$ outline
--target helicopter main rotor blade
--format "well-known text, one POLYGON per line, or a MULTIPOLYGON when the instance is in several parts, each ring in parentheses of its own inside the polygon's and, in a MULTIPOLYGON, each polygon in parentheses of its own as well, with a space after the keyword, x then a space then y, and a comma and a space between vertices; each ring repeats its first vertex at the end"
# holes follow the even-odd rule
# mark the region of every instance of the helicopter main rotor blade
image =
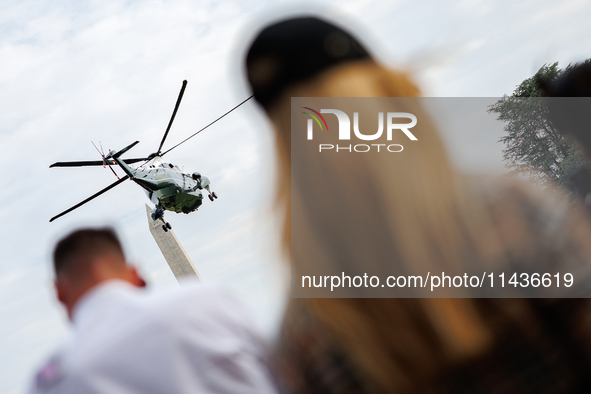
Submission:
POLYGON ((90 197, 70 208, 55 216, 48 221, 51 222, 60 217, 76 209, 104 193, 128 179, 130 179, 129 178, 128 174, 122 178, 107 187, 96 193, 90 197))
POLYGON ((254 97, 254 95, 251 95, 251 96, 244 100, 240 103, 207 125, 195 133, 179 143, 169 149, 160 155, 161 157, 163 156, 172 150, 184 143, 212 125, 220 120, 235 110, 254 97))
MULTIPOLYGON (((83 161, 61 162, 56 162, 49 166, 49 168, 58 167, 70 167, 93 166, 101 166, 104 164, 117 165, 114 161, 105 160, 107 161, 83 161)), ((127 164, 132 164, 137 162, 144 161, 148 160, 148 158, 135 158, 133 159, 124 159, 123 161, 127 164)))
POLYGON ((147 160, 147 158, 135 158, 133 159, 124 159, 123 162, 125 162, 127 164, 132 164, 138 162, 147 160))
POLYGON ((110 152, 105 158, 117 158, 119 157, 132 148, 140 142, 138 141, 134 141, 133 143, 118 151, 119 152, 113 152, 115 151, 110 152))
POLYGON ((101 166, 106 163, 105 162, 101 160, 102 161, 81 161, 61 162, 57 162, 50 165, 49 168, 58 167, 71 167, 92 166, 101 166))
POLYGON ((166 139, 177 112, 185 90, 187 84, 187 80, 184 80, 178 97, 176 102, 175 107, 168 125, 162 140, 159 147, 156 154, 160 154, 161 152, 162 147, 166 139))

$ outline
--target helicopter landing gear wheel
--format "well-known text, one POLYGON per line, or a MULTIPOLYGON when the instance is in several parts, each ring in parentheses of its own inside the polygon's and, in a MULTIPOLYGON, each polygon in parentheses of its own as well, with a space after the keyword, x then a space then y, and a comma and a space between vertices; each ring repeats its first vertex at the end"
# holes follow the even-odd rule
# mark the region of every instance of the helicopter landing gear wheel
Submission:
POLYGON ((164 232, 168 232, 168 227, 166 225, 162 225, 162 228, 164 232))
POLYGON ((213 202, 214 201, 214 197, 210 194, 209 193, 208 198, 211 199, 209 200, 213 202))
POLYGON ((210 194, 214 197, 213 198, 217 199, 218 197, 216 193, 214 192, 213 192, 210 194))
POLYGON ((170 223, 166 222, 165 226, 169 229, 172 229, 172 225, 171 227, 170 223))

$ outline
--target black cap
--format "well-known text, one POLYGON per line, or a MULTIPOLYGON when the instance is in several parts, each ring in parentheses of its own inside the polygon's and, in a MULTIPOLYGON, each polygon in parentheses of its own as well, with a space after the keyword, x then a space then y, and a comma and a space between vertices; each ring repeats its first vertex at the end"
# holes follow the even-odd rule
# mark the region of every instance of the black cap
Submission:
POLYGON ((246 62, 248 78, 253 90, 255 99, 266 107, 288 86, 294 83, 310 77, 329 67, 345 61, 366 59, 371 57, 355 38, 340 28, 315 17, 300 17, 276 23, 264 29, 257 37, 251 46, 247 55, 246 62))

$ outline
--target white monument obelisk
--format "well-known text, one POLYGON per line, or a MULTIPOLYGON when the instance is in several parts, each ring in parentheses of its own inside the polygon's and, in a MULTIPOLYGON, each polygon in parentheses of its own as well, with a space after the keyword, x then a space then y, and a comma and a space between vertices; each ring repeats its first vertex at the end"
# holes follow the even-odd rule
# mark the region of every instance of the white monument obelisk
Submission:
POLYGON ((162 227, 162 221, 153 221, 151 215, 152 209, 146 204, 147 215, 148 219, 149 229, 173 273, 177 280, 186 277, 197 277, 201 282, 202 279, 180 242, 172 230, 165 231, 162 227))

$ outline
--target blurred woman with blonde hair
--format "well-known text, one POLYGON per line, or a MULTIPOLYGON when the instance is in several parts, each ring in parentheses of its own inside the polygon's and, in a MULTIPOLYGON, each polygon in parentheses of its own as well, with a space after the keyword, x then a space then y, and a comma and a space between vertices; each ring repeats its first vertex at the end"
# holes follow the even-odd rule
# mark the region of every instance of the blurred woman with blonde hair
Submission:
MULTIPOLYGON (((260 32, 249 49, 246 61, 248 77, 255 96, 274 124, 279 162, 279 205, 285 209, 284 246, 295 272, 373 272, 386 276, 389 268, 384 258, 400 269, 462 272, 471 263, 487 273, 503 267, 532 267, 589 266, 591 229, 584 214, 573 214, 516 182, 500 180, 476 181, 465 177, 453 167, 435 127, 417 100, 400 101, 401 108, 423 120, 412 130, 422 137, 420 146, 410 144, 404 147, 404 155, 350 155, 335 162, 337 155, 310 155, 291 136, 291 97, 341 97, 418 97, 421 93, 405 73, 389 70, 375 62, 359 42, 341 28, 314 17, 292 18, 269 26, 260 32), (295 174, 290 168, 295 153, 302 163, 295 174), (292 248, 292 235, 306 247, 292 248)), ((588 392, 591 388, 591 315, 588 300, 495 299, 479 298, 292 298, 274 355, 277 377, 286 392, 307 393, 458 392, 481 393, 537 393, 588 392)), ((317 142, 322 143, 328 135, 319 133, 317 142)))

